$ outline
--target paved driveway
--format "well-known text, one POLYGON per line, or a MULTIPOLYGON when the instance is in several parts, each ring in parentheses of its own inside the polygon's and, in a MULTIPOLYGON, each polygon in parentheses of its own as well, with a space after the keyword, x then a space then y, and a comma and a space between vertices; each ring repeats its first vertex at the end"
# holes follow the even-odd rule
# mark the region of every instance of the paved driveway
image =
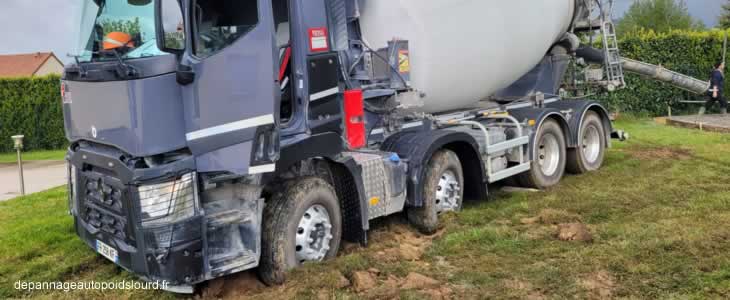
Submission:
MULTIPOLYGON (((25 188, 26 194, 35 193, 66 184, 66 166, 64 161, 34 161, 34 162, 24 162, 25 188)), ((13 198, 18 197, 20 193, 17 164, 0 164, 0 201, 4 201, 13 198)))

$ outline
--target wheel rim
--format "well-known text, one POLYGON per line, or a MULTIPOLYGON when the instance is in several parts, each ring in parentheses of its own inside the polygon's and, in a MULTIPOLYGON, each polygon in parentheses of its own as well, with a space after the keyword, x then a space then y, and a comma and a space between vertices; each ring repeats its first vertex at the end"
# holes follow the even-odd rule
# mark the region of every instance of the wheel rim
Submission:
POLYGON ((547 134, 542 138, 538 148, 538 163, 541 169, 542 173, 547 176, 551 176, 557 172, 560 160, 560 144, 555 136, 551 134, 547 134))
POLYGON ((448 170, 442 174, 436 188, 436 205, 438 213, 457 210, 459 206, 460 194, 461 187, 457 177, 454 172, 448 170))
POLYGON ((326 208, 316 203, 308 208, 300 220, 297 228, 296 237, 296 258, 299 263, 303 263, 309 261, 322 261, 325 257, 330 249, 330 242, 332 239, 332 226, 330 217, 326 208))
POLYGON ((600 155, 601 147, 601 139, 599 131, 594 125, 591 125, 586 128, 583 138, 582 143, 582 150, 585 158, 588 163, 593 163, 597 161, 600 155))

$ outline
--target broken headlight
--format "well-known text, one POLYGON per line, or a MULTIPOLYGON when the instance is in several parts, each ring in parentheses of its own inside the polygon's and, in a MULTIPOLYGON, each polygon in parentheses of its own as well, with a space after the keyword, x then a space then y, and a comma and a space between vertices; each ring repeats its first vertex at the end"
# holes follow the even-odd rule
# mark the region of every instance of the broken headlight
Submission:
POLYGON ((188 173, 174 181, 158 184, 140 186, 138 189, 143 226, 153 226, 173 223, 195 216, 197 209, 197 204, 195 194, 195 188, 196 178, 195 173, 188 173))

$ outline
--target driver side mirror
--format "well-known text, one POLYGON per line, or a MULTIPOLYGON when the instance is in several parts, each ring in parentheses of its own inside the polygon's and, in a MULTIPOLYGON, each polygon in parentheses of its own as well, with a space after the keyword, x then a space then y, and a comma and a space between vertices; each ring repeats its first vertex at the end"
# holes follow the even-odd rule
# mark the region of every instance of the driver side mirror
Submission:
POLYGON ((157 40, 158 48, 162 51, 175 54, 181 54, 184 50, 186 45, 185 24, 182 7, 181 6, 179 0, 156 0, 156 12, 157 40))

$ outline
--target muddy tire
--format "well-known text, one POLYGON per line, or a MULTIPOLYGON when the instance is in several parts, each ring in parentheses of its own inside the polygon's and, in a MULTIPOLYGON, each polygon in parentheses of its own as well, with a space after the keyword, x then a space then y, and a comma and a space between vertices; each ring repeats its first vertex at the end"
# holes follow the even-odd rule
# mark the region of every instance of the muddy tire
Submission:
POLYGON ((311 177, 300 179, 286 183, 267 202, 264 210, 262 234, 261 258, 258 270, 259 276, 266 285, 277 285, 285 282, 287 271, 297 267, 307 261, 320 261, 336 257, 340 244, 342 229, 342 221, 340 205, 333 187, 320 178, 311 177))
POLYGON ((423 206, 410 208, 407 211, 407 216, 411 224, 424 234, 434 234, 438 229, 439 223, 438 218, 441 213, 452 211, 461 211, 463 200, 463 190, 464 182, 462 166, 457 155, 453 152, 449 150, 440 150, 434 154, 428 163, 424 179, 423 190, 423 206))
POLYGON ((556 185, 560 182, 565 173, 567 153, 565 139, 565 135, 560 125, 555 120, 549 119, 543 122, 536 135, 535 144, 533 148, 533 159, 530 170, 517 176, 517 179, 523 187, 539 189, 546 189, 556 185))
POLYGON ((604 159, 607 145, 605 130, 602 120, 597 113, 589 110, 583 119, 578 137, 578 146, 574 149, 568 149, 567 171, 573 174, 582 174, 598 170, 602 166, 604 159))

